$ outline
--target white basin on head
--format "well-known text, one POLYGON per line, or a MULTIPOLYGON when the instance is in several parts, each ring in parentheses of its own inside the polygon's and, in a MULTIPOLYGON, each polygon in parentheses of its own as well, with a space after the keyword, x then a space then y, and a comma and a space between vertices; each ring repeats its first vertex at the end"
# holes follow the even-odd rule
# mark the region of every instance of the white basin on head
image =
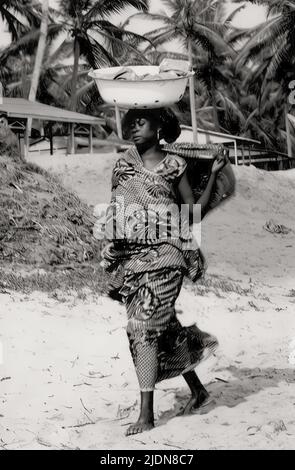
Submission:
MULTIPOLYGON (((102 98, 106 103, 119 106, 133 108, 156 108, 165 106, 169 106, 181 100, 184 94, 187 85, 188 79, 192 72, 189 72, 185 77, 166 78, 154 80, 114 80, 113 78, 123 67, 110 67, 108 68, 97 69, 90 72, 88 75, 94 79, 100 94, 102 98)), ((128 68, 133 70, 138 76, 148 74, 155 75, 159 73, 159 66, 128 66, 128 68)))

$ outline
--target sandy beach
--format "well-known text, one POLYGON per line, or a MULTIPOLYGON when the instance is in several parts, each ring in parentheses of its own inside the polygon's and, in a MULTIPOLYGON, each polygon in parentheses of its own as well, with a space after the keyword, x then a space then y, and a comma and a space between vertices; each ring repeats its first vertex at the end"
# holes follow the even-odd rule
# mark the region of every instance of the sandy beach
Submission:
MULTIPOLYGON (((182 417, 175 416, 190 395, 182 378, 167 380, 157 386, 155 401, 156 426, 154 430, 126 438, 124 434, 128 425, 137 418, 139 397, 136 377, 128 347, 124 306, 105 297, 86 291, 83 297, 58 291, 49 295, 37 292, 28 295, 12 292, 0 293, 0 339, 2 347, 0 370, 0 447, 6 449, 294 449, 295 419, 292 412, 295 393, 295 284, 295 214, 294 210, 295 170, 267 172, 251 166, 234 168, 238 183, 235 197, 208 215, 202 224, 202 247, 209 265, 206 277, 197 284, 186 282, 177 302, 179 318, 183 324, 197 323, 200 328, 216 335, 221 343, 216 355, 199 366, 198 373, 210 393, 212 401, 193 415, 182 417), (268 232, 263 225, 272 219, 276 224, 283 224, 290 230, 285 234, 268 232)), ((111 169, 119 154, 105 154, 66 156, 31 156, 30 160, 57 174, 66 187, 76 192, 82 200, 92 206, 109 201, 111 169)))

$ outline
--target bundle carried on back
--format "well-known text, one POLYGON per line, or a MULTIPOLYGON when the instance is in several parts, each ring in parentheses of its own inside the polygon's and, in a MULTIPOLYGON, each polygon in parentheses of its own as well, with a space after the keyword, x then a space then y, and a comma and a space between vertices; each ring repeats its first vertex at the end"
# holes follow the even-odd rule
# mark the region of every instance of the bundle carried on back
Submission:
POLYGON ((235 188, 235 178, 228 155, 228 149, 224 146, 220 144, 209 144, 179 143, 166 144, 162 147, 164 151, 180 156, 186 160, 187 166, 187 176, 196 201, 201 195, 205 189, 210 176, 211 169, 214 159, 222 154, 225 158, 226 162, 224 167, 219 171, 209 205, 209 209, 213 209, 226 199, 234 194, 235 188))

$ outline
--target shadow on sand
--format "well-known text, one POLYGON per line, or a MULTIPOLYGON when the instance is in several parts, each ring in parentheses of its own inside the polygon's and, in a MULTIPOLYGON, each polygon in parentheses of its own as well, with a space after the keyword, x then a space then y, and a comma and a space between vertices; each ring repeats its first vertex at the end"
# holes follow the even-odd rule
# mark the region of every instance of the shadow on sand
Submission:
MULTIPOLYGON (((209 403, 191 414, 195 415, 207 414, 218 407, 224 406, 229 407, 234 407, 247 400, 246 398, 267 388, 277 387, 280 382, 295 383, 295 370, 290 369, 260 368, 239 368, 232 366, 225 369, 232 374, 233 378, 227 383, 218 381, 208 384, 206 388, 210 394, 209 403)), ((166 411, 159 415, 157 422, 157 426, 164 425, 171 419, 178 416, 190 398, 189 392, 186 390, 176 390, 175 398, 176 402, 173 409, 166 411)))

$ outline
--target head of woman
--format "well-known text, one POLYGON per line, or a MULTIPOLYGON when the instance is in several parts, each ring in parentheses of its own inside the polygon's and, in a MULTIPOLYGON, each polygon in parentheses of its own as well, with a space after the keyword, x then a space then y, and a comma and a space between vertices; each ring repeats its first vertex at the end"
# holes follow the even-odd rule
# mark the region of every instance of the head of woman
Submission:
POLYGON ((124 117, 122 125, 124 138, 132 140, 137 147, 151 147, 158 144, 161 139, 163 139, 168 143, 174 142, 179 136, 181 131, 179 122, 176 116, 170 109, 162 108, 156 109, 133 109, 128 111, 124 117))

